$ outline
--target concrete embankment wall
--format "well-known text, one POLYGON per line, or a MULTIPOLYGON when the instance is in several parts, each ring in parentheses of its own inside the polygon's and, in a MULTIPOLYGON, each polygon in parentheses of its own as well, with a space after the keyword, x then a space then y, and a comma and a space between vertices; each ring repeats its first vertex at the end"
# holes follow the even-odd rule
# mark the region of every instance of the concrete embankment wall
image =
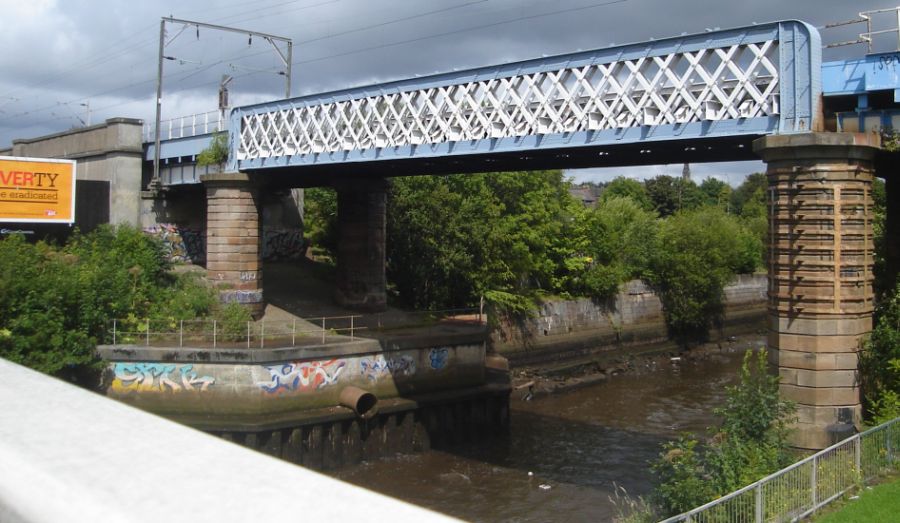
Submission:
MULTIPOLYGON (((595 352, 631 346, 666 341, 667 333, 661 302, 649 287, 638 279, 624 284, 615 299, 599 303, 589 299, 547 301, 542 303, 536 316, 518 321, 505 320, 491 333, 494 350, 510 359, 513 364, 532 364, 579 357, 595 352)), ((765 274, 738 275, 725 290, 726 304, 726 316, 723 331, 711 333, 711 339, 764 329, 767 297, 767 278, 765 274)))

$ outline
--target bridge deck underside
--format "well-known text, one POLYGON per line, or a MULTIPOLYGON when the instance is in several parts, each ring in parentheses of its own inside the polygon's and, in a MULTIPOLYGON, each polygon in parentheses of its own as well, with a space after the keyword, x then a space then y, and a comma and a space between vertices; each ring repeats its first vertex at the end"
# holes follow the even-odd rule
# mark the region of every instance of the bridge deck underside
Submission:
POLYGON ((437 175, 547 169, 575 169, 597 167, 611 167, 754 160, 760 159, 752 152, 752 141, 762 135, 740 135, 706 140, 677 140, 657 142, 651 144, 621 144, 614 147, 602 146, 571 149, 554 149, 488 154, 459 155, 446 158, 419 158, 373 162, 362 162, 254 169, 246 171, 273 186, 292 187, 310 187, 326 185, 342 179, 363 176, 391 177, 396 176, 437 175))

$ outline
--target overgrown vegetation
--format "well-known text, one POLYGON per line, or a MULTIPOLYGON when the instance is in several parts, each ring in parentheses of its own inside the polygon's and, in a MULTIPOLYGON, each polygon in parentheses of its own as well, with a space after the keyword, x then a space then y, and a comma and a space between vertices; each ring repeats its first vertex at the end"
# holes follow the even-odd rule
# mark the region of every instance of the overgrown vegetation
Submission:
POLYGON ((870 416, 876 425, 900 416, 900 284, 880 301, 876 313, 876 325, 869 338, 865 342, 859 356, 859 371, 861 384, 870 416))
POLYGON ((21 236, 13 235, 0 241, 0 356, 50 374, 58 374, 69 368, 95 364, 94 349, 97 344, 110 342, 110 323, 112 319, 120 320, 120 329, 136 331, 147 318, 156 323, 174 324, 178 321, 219 314, 219 307, 214 292, 195 274, 174 275, 159 242, 130 227, 102 227, 89 234, 76 234, 65 246, 56 246, 41 242, 29 243, 21 236))
MULTIPOLYGON (((587 208, 569 194, 570 184, 558 170, 467 175, 394 178, 388 204, 387 243, 387 274, 395 303, 424 310, 476 306, 481 297, 497 308, 520 314, 533 310, 537 301, 547 297, 589 297, 602 302, 614 296, 623 282, 642 278, 660 293, 671 330, 682 342, 702 337, 722 316, 724 286, 739 272, 751 272, 762 267, 765 228, 765 190, 758 190, 762 174, 750 178, 749 185, 732 191, 729 185, 709 178, 699 186, 688 180, 663 176, 644 182, 619 178, 603 186, 590 186, 590 193, 599 194, 596 207, 587 208), (746 214, 732 211, 740 207, 746 214)), ((319 189, 307 192, 306 223, 314 248, 326 251, 335 249, 335 191, 319 189)))
POLYGON ((675 441, 665 444, 659 458, 652 464, 656 485, 652 501, 659 517, 667 517, 689 510, 751 483, 790 464, 792 460, 787 443, 788 426, 795 407, 778 396, 778 377, 767 374, 766 350, 745 353, 738 386, 728 388, 726 406, 716 411, 723 419, 722 425, 703 442, 695 434, 684 435, 675 441))
POLYGON ((202 166, 219 165, 227 161, 229 152, 228 139, 228 132, 221 132, 215 134, 212 138, 209 145, 198 154, 197 159, 197 165, 202 166))

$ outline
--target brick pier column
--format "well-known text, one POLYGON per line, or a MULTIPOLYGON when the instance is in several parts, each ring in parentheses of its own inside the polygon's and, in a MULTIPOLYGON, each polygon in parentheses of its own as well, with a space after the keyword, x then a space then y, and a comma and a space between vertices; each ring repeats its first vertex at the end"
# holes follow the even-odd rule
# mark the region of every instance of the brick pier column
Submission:
POLYGON ((340 305, 366 311, 377 311, 386 309, 385 243, 387 179, 377 178, 348 180, 335 185, 338 202, 338 229, 336 300, 340 305))
POLYGON ((793 446, 805 449, 821 449, 852 433, 859 426, 861 415, 859 383, 856 376, 860 338, 871 330, 873 306, 873 245, 871 189, 875 154, 879 145, 877 137, 844 133, 809 133, 798 135, 770 136, 754 141, 754 150, 767 162, 769 230, 768 268, 769 351, 772 361, 778 364, 781 381, 780 390, 783 397, 796 402, 798 419, 792 439, 793 446))
POLYGON ((207 278, 219 288, 220 299, 225 303, 234 302, 244 305, 256 319, 263 314, 265 304, 263 299, 260 239, 260 223, 257 191, 245 173, 222 173, 201 176, 207 192, 207 278))

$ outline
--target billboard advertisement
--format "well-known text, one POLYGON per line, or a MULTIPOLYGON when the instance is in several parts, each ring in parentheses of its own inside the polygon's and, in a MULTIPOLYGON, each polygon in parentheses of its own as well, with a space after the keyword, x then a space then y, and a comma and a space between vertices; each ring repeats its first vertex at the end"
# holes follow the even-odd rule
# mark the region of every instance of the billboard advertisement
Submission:
POLYGON ((76 167, 75 160, 66 160, 10 157, 0 156, 0 222, 39 223, 74 223, 76 167))

